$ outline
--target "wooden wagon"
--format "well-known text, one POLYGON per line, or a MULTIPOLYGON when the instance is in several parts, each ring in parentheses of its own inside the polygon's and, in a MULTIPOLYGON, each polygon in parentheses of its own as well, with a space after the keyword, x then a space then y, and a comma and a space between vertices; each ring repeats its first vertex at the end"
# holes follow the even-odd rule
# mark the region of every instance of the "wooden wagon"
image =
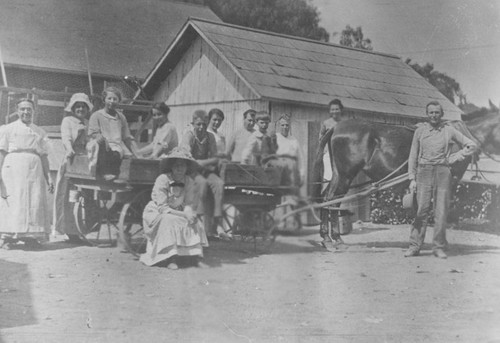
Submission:
MULTIPOLYGON (((89 168, 89 162, 86 156, 78 154, 68 166, 66 174, 73 188, 71 199, 74 203, 74 216, 79 238, 93 245, 105 244, 113 246, 118 238, 122 246, 132 253, 137 255, 145 251, 146 239, 143 232, 142 212, 150 200, 152 188, 157 177, 161 172, 161 161, 148 159, 123 159, 121 166, 121 173, 115 181, 106 181, 97 177, 89 168)), ((294 193, 297 189, 297 185, 281 186, 281 173, 278 169, 232 163, 224 163, 219 174, 225 183, 223 224, 226 231, 230 231, 235 236, 243 239, 250 238, 255 242, 258 236, 273 243, 276 235, 274 218, 270 212, 280 205, 283 195, 294 193)))

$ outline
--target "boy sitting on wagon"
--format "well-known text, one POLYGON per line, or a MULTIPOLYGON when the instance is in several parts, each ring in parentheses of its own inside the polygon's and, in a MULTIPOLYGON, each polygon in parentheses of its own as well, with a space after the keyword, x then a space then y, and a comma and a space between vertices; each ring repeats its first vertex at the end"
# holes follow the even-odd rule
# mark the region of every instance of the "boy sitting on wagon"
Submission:
POLYGON ((256 165, 263 166, 269 157, 275 154, 276 150, 276 144, 267 133, 267 131, 271 118, 267 112, 262 111, 255 114, 255 120, 257 128, 249 137, 245 147, 243 150, 241 160, 242 164, 256 165))
POLYGON ((222 207, 223 201, 224 183, 220 178, 217 173, 218 166, 222 157, 217 152, 216 140, 213 134, 207 131, 208 121, 208 116, 206 112, 202 110, 196 110, 193 115, 192 120, 192 129, 186 131, 183 136, 180 147, 188 151, 202 168, 195 172, 193 176, 195 181, 195 188, 197 192, 195 196, 195 209, 198 215, 204 215, 206 234, 211 239, 215 238, 230 239, 230 235, 224 232, 221 226, 222 222, 222 207), (213 225, 210 221, 213 216, 213 225))
POLYGON ((122 99, 121 92, 115 87, 107 87, 102 93, 104 104, 104 108, 93 113, 90 118, 89 122, 88 135, 90 139, 87 147, 90 157, 90 162, 91 168, 95 167, 97 175, 101 176, 106 180, 114 180, 120 173, 120 169, 121 161, 124 156, 131 156, 137 159, 137 147, 134 138, 130 132, 126 117, 116 109, 117 105, 122 99))

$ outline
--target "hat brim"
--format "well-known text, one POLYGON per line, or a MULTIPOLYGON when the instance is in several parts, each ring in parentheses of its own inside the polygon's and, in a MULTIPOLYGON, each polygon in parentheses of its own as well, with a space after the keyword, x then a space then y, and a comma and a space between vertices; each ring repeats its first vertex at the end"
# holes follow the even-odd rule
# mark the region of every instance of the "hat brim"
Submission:
POLYGON ((416 205, 416 194, 412 192, 404 195, 402 201, 402 207, 405 209, 414 209, 416 205))
POLYGON ((72 113, 73 113, 73 111, 72 109, 75 104, 79 102, 85 103, 87 106, 90 113, 93 109, 93 104, 89 101, 83 98, 79 97, 73 98, 73 96, 70 100, 70 101, 64 110, 67 112, 72 113))
POLYGON ((174 164, 175 164, 176 160, 182 160, 186 162, 187 168, 186 174, 189 174, 199 169, 201 167, 200 166, 195 160, 181 157, 166 157, 161 160, 160 165, 160 169, 162 173, 169 172, 171 171, 174 164))

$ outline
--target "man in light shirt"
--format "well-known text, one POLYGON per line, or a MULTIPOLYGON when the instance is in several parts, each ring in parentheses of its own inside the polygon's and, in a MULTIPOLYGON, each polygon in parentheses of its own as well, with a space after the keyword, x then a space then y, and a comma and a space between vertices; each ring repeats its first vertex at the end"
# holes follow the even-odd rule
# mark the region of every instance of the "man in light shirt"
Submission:
POLYGON ((230 138, 227 145, 226 149, 226 153, 228 157, 230 157, 232 162, 241 162, 243 149, 244 149, 250 137, 255 130, 254 129, 256 111, 249 109, 243 113, 243 127, 235 132, 230 138))
POLYGON ((290 185, 299 186, 304 178, 303 155, 298 140, 290 134, 291 120, 290 116, 284 114, 278 121, 278 126, 276 134, 276 139, 277 149, 276 154, 283 169, 282 182, 285 185, 290 185))
POLYGON ((403 256, 407 257, 418 256, 424 242, 428 218, 431 208, 431 199, 433 199, 435 220, 433 242, 433 253, 436 257, 444 259, 448 257, 443 250, 447 245, 446 236, 446 222, 450 203, 452 178, 451 173, 451 165, 457 161, 461 161, 474 153, 477 147, 475 143, 451 126, 442 121, 443 113, 442 106, 436 101, 431 101, 426 107, 428 122, 418 127, 413 138, 408 163, 410 185, 410 191, 415 192, 418 205, 416 217, 411 229, 410 240, 410 247, 403 256), (451 146, 454 142, 463 148, 455 153, 451 154, 451 146))

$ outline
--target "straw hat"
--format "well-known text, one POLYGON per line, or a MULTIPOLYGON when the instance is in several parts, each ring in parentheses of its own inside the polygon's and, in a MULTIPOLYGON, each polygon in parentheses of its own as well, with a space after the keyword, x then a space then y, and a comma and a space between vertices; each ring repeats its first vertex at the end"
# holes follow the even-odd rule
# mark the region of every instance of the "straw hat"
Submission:
POLYGON ((72 109, 76 102, 82 102, 85 103, 88 107, 90 112, 91 110, 92 112, 93 106, 91 102, 90 102, 89 98, 86 94, 82 93, 77 93, 73 94, 68 104, 65 109, 65 111, 70 112, 72 112, 72 109))
POLYGON ((416 193, 412 192, 409 192, 403 196, 402 203, 402 207, 405 209, 415 209, 416 205, 416 193))
POLYGON ((176 147, 166 157, 161 160, 161 172, 170 172, 174 164, 178 159, 186 161, 187 167, 187 174, 188 174, 200 168, 200 166, 188 151, 182 148, 176 147))

